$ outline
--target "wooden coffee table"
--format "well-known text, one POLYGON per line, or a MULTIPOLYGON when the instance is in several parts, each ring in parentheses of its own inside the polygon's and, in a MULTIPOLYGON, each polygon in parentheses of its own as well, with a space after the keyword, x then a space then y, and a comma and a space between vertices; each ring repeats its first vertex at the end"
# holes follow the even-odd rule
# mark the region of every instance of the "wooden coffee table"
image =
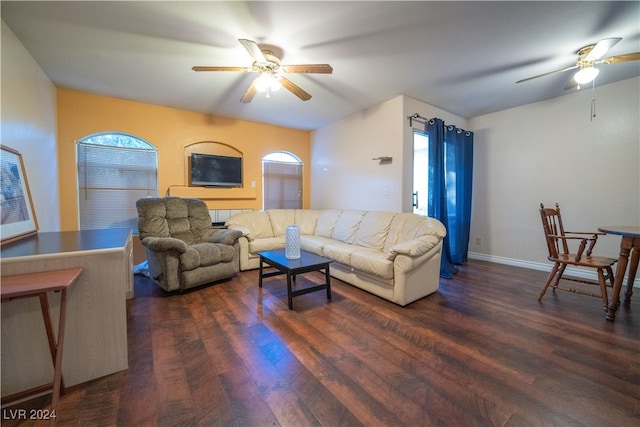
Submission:
POLYGON ((260 258, 259 277, 259 287, 262 288, 263 278, 270 277, 283 274, 287 274, 287 283, 288 305, 289 309, 293 311, 293 297, 325 289, 327 293, 327 299, 331 300, 330 271, 329 265, 333 260, 304 251, 301 251, 301 258, 292 260, 286 258, 284 249, 278 250, 257 252, 260 258), (324 270, 325 276, 325 284, 292 291, 292 282, 298 274, 324 270), (275 268, 277 271, 264 272, 263 269, 264 264, 275 268))

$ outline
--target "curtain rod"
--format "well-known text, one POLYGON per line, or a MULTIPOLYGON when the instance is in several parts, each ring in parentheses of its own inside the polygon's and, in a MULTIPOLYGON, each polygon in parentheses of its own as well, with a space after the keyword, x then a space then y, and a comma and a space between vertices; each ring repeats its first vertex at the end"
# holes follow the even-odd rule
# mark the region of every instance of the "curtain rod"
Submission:
POLYGON ((409 119, 410 125, 411 126, 412 126, 414 120, 422 124, 426 124, 430 119, 421 116, 417 113, 415 113, 415 114, 411 116, 407 116, 408 121, 409 119))
MULTIPOLYGON (((434 119, 429 119, 421 116, 417 113, 407 117, 410 123, 410 126, 413 126, 413 121, 416 121, 424 125, 425 124, 429 123, 429 122, 434 119)), ((454 127, 459 132, 464 132, 468 134, 468 135, 473 133, 471 131, 467 131, 456 126, 452 125, 445 125, 448 126, 451 131, 454 127)))

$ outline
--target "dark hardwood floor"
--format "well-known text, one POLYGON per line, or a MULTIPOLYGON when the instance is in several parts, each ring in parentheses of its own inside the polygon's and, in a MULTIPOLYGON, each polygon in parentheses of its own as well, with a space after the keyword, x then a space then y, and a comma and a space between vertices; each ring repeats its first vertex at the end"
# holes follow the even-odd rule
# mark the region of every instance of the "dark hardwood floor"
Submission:
MULTIPOLYGON (((324 291, 294 298, 294 311, 288 310, 284 277, 266 279, 263 290, 257 288, 257 271, 241 273, 232 280, 182 294, 167 295, 145 278, 136 278, 136 298, 128 302, 129 370, 70 388, 60 401, 57 425, 98 426, 488 426, 639 426, 640 416, 640 291, 629 308, 620 307, 615 323, 606 321, 599 299, 550 290, 540 304, 536 299, 547 275, 543 272, 471 260, 452 280, 441 280, 439 292, 403 308, 333 279, 333 300, 328 302, 324 291)), ((51 398, 43 396, 10 408, 46 408, 51 398)), ((2 425, 46 425, 41 422, 12 420, 4 407, 2 425)), ((298 286, 323 279, 318 273, 298 277, 298 286)))

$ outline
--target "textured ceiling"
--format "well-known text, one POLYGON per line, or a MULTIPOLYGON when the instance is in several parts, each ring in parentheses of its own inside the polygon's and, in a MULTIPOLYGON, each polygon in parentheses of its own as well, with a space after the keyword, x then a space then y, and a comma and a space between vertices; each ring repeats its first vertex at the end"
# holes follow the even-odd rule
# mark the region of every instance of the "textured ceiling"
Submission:
MULTIPOLYGON (((168 1, 116 2, 25 2, 1 1, 2 18, 56 86, 199 112, 304 129, 315 129, 402 94, 466 118, 473 117, 566 94, 564 88, 572 73, 556 74, 516 85, 517 80, 575 64, 577 49, 611 36, 624 38, 606 56, 640 51, 640 2, 630 2, 481 2, 442 1, 438 2, 337 2, 203 2, 168 1), (330 63, 334 74, 289 75, 290 79, 314 97, 305 103, 284 89, 267 98, 259 93, 249 105, 239 101, 255 74, 247 73, 191 71, 193 65, 251 66, 252 59, 236 39, 247 38, 283 49, 282 64, 330 63)), ((603 65, 595 86, 640 76, 640 61, 603 65)))

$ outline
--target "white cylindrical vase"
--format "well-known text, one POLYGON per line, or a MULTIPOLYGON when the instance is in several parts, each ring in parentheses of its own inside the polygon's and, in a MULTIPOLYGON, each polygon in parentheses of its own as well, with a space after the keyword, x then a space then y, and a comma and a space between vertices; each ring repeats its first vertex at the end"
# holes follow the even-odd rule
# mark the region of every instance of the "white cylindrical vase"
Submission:
POLYGON ((286 227, 285 242, 285 257, 288 259, 299 259, 301 255, 300 254, 300 231, 299 226, 295 225, 290 225, 286 227))

